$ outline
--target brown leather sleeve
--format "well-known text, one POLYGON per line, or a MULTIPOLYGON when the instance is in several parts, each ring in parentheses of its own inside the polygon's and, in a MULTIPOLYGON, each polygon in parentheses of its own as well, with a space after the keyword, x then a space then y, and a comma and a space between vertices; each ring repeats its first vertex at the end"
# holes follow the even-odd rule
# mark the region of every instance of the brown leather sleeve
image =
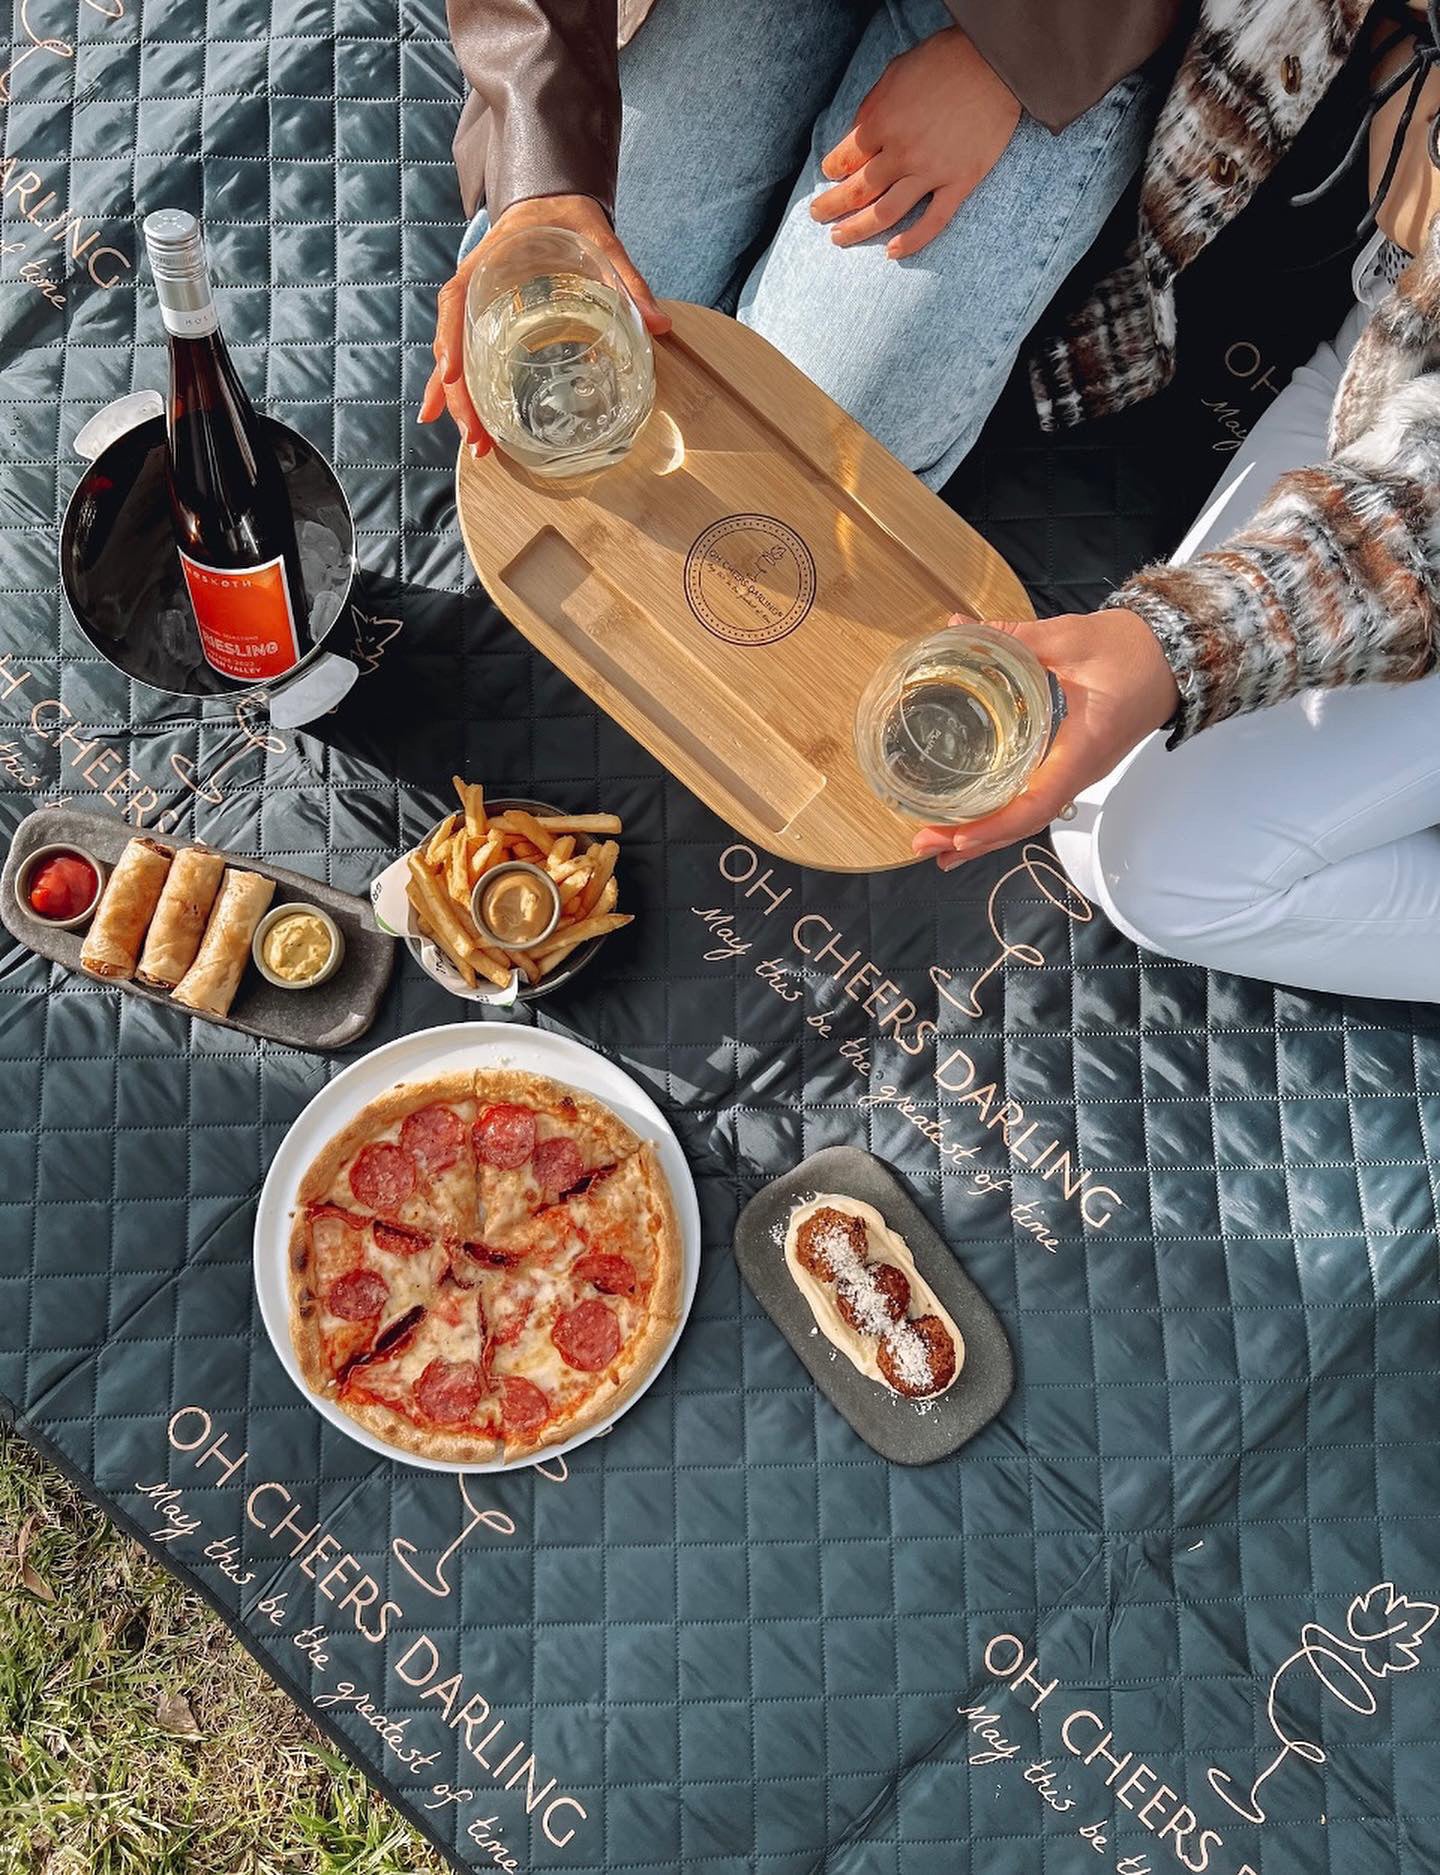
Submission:
POLYGON ((1026 111, 1046 127, 1058 132, 1093 105, 1121 78, 1138 69, 1163 45, 1190 9, 1189 0, 947 0, 950 12, 1026 111))
POLYGON ((467 214, 473 213, 483 195, 493 220, 516 200, 554 194, 591 194, 613 213, 620 130, 620 99, 617 63, 617 0, 446 0, 449 29, 460 67, 471 88, 455 139, 454 152, 467 214))

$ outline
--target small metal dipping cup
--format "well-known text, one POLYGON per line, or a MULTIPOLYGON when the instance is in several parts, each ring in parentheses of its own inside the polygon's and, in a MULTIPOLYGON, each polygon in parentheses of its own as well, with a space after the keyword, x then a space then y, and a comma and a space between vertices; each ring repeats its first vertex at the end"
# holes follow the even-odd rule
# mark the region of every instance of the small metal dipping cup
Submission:
POLYGON ((558 887, 547 871, 528 861, 515 860, 505 862, 490 869, 478 880, 472 892, 471 911, 476 927, 488 941, 504 951, 528 951, 540 947, 552 937, 560 920, 562 907, 558 887), (528 875, 537 881, 550 901, 551 909, 548 921, 536 936, 522 942, 507 940, 492 930, 485 921, 481 903, 496 882, 508 875, 516 873, 528 875))

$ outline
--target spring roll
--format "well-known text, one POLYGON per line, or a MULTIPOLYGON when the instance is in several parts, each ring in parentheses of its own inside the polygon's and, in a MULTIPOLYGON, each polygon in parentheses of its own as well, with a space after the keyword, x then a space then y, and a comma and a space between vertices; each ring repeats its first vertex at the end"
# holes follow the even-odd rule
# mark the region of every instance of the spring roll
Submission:
POLYGON ((167 990, 175 988, 194 961, 226 867, 223 857, 197 847, 182 849, 173 862, 155 910, 136 973, 139 982, 167 990))
POLYGON ((106 980, 128 980, 134 975, 141 946, 174 859, 174 850, 148 838, 136 837, 127 844, 110 877, 79 954, 82 967, 91 974, 106 980))
POLYGON ((228 1012, 249 958, 254 930, 272 901, 276 882, 262 875, 227 869, 195 959, 172 993, 175 1001, 199 1013, 212 1016, 225 1016, 228 1012))

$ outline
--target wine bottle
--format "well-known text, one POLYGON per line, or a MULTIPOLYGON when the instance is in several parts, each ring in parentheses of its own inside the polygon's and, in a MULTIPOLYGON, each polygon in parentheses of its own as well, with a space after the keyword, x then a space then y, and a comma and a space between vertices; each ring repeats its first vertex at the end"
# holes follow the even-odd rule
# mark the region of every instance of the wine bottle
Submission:
POLYGON ((292 670, 309 647, 306 606, 295 525, 282 469, 230 359, 213 297, 199 222, 186 211, 162 210, 146 216, 144 234, 168 342, 167 475, 171 512, 180 561, 205 660, 218 674, 242 684, 266 683, 292 670))

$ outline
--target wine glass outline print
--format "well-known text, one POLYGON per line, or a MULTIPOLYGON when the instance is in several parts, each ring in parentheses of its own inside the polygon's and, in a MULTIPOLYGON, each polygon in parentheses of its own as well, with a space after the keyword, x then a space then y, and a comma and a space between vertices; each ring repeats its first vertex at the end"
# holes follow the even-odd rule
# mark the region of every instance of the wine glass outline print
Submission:
MULTIPOLYGON (((74 60, 76 46, 70 41, 54 36, 41 36, 28 17, 33 0, 21 0, 17 15, 18 27, 26 42, 22 48, 18 39, 11 45, 12 61, 0 74, 0 104, 12 103, 12 81, 20 66, 37 52, 47 52, 62 60, 74 60)), ((125 12, 125 0, 84 0, 85 5, 112 23, 123 19, 125 12)))
POLYGON ((500 1536, 514 1536, 516 1529, 514 1521, 504 1512, 493 1509, 480 1510, 470 1499, 464 1474, 456 1474, 460 1497, 469 1517, 460 1533, 437 1559, 433 1581, 421 1574, 410 1559, 417 1554, 417 1545, 406 1537, 394 1537, 391 1548, 396 1560, 419 1586, 438 1598, 448 1598, 453 1589, 445 1572, 450 1560, 465 1544, 474 1530, 483 1524, 500 1536))
POLYGON ((1276 1708, 1282 1682, 1296 1663, 1305 1662, 1324 1688, 1351 1711, 1369 1718, 1378 1711, 1378 1700, 1365 1675, 1382 1685, 1386 1677, 1418 1666, 1421 1642, 1440 1614, 1438 1605, 1398 1596, 1388 1580, 1353 1598, 1346 1613, 1347 1638, 1339 1637, 1315 1622, 1306 1622, 1300 1631, 1300 1646, 1276 1670, 1270 1682, 1266 1708, 1268 1721, 1281 1749, 1258 1774, 1243 1801, 1235 1793, 1231 1775, 1213 1766, 1206 1773, 1211 1787, 1238 1816, 1257 1825, 1267 1821, 1259 1800, 1260 1789, 1291 1756, 1316 1766, 1326 1763, 1326 1753, 1318 1744, 1288 1733, 1276 1708))

